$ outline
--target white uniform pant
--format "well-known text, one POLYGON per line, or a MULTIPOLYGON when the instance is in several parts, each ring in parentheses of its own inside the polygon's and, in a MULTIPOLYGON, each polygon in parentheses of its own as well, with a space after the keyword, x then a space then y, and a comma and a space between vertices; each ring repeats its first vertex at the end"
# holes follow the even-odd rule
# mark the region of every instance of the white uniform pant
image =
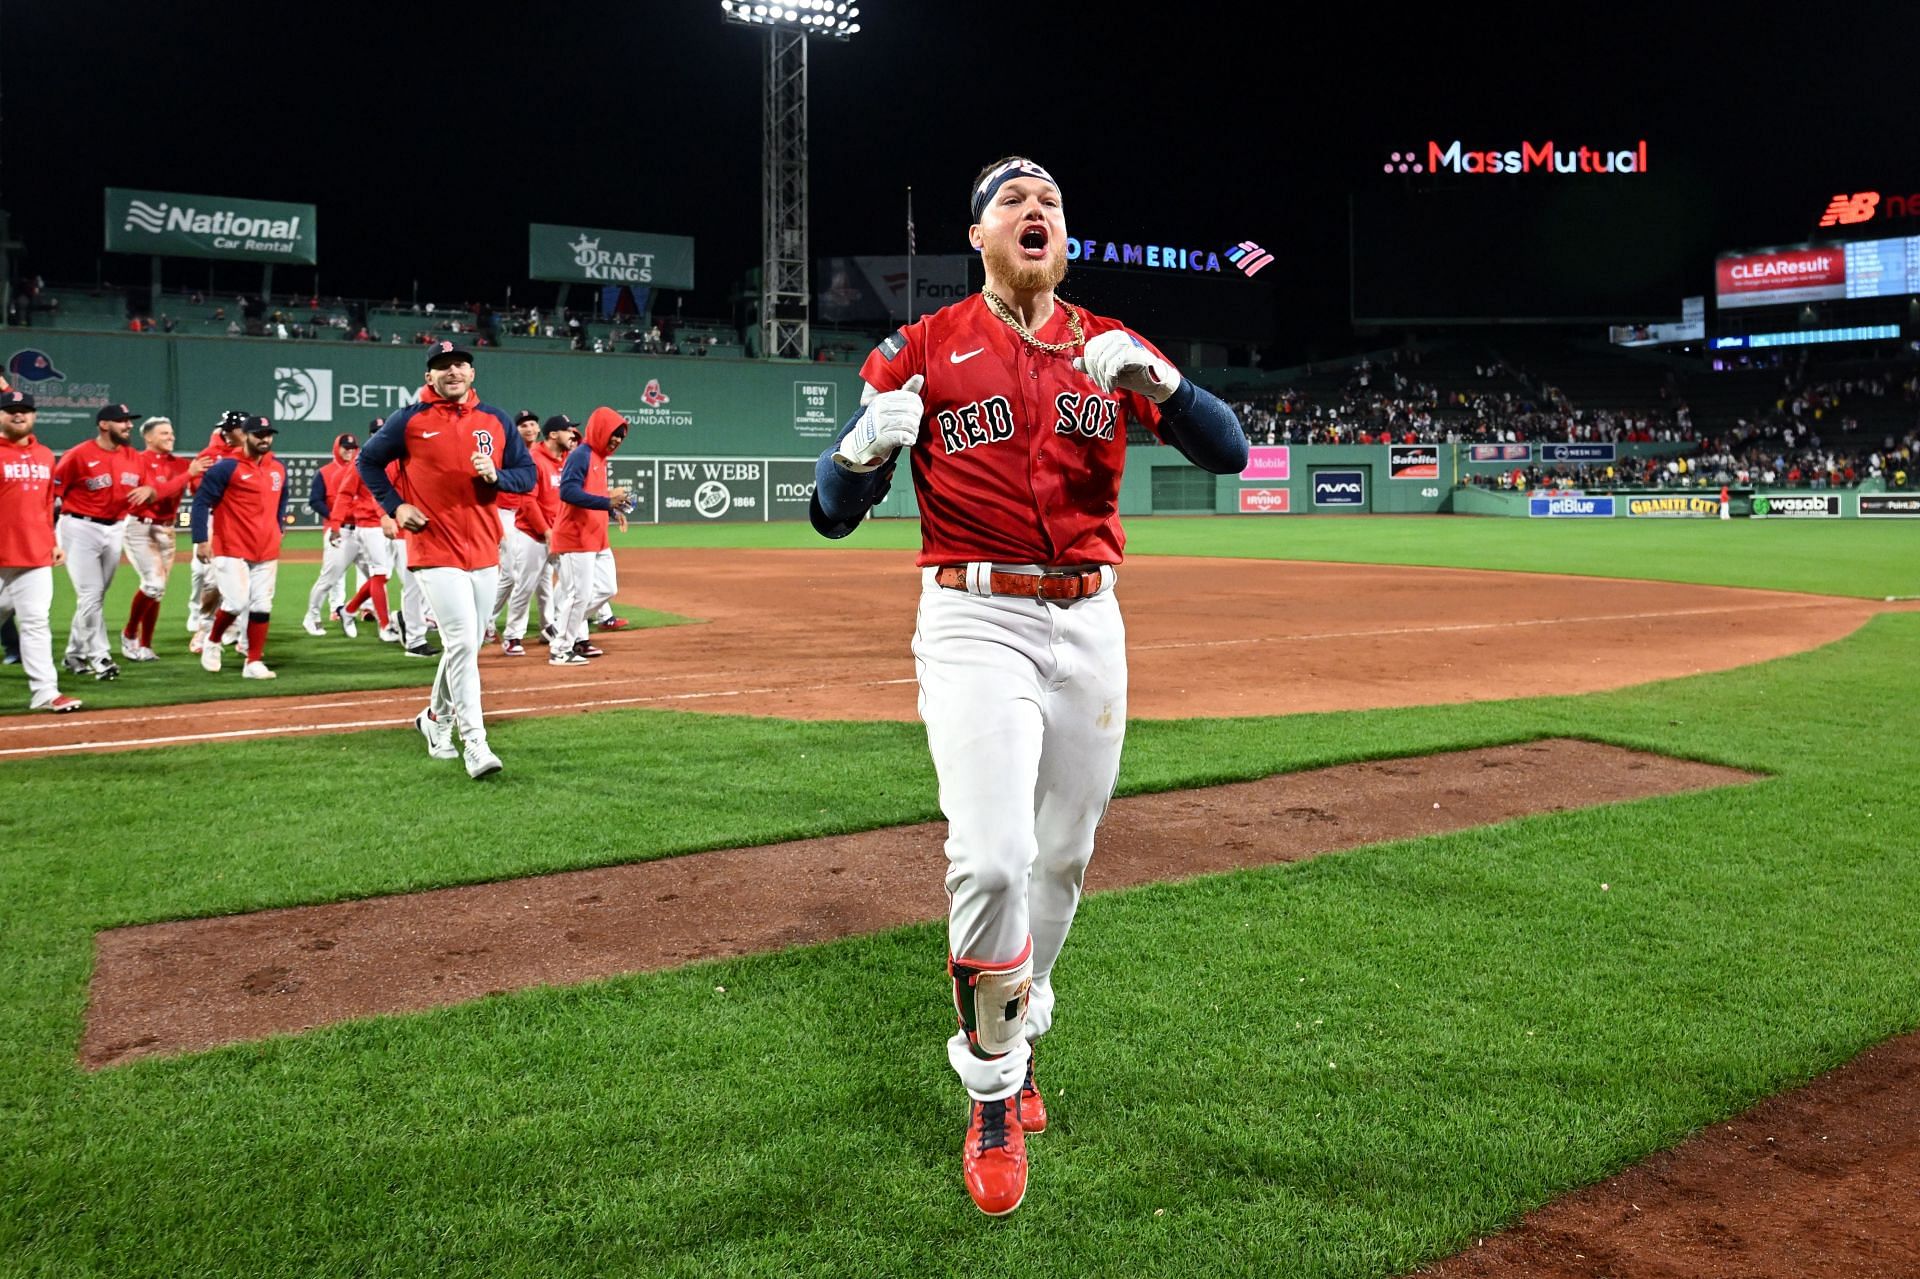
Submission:
POLYGON ((485 740, 478 655, 498 582, 497 565, 475 570, 436 567, 417 570, 412 575, 426 596, 438 624, 442 651, 430 697, 430 708, 437 719, 454 722, 464 743, 485 740))
POLYGON ((196 633, 206 628, 212 620, 203 613, 201 602, 205 594, 213 585, 211 562, 203 563, 196 557, 190 557, 190 589, 186 627, 189 633, 196 633))
POLYGON ((610 602, 617 593, 617 577, 613 551, 609 548, 596 552, 593 583, 596 600, 589 615, 596 620, 606 620, 612 617, 610 602))
POLYGON ((364 577, 387 572, 386 563, 389 556, 386 537, 377 529, 341 528, 339 545, 331 544, 330 535, 323 537, 323 560, 320 574, 310 592, 306 615, 308 620, 322 621, 323 609, 343 607, 345 599, 345 578, 348 567, 357 566, 364 577))
POLYGON ((507 611, 501 633, 504 638, 524 639, 528 625, 530 609, 540 578, 546 571, 547 545, 521 531, 514 512, 502 510, 500 514, 503 528, 499 585, 495 613, 503 603, 507 611))
MULTIPOLYGON (((246 626, 254 613, 265 617, 271 614, 277 582, 277 560, 254 561, 228 556, 217 556, 212 560, 213 575, 220 592, 220 611, 236 616, 235 625, 246 626)), ((260 660, 262 655, 248 652, 249 660, 260 660)))
POLYGON ((409 647, 424 644, 427 639, 426 616, 428 602, 407 563, 408 541, 404 538, 391 539, 394 562, 401 582, 401 603, 400 616, 405 642, 409 647))
POLYGON ((172 525, 131 518, 126 522, 124 549, 128 561, 140 577, 140 591, 156 601, 164 598, 176 553, 176 531, 172 525))
POLYGON ((1033 978, 1023 1044, 994 1061, 974 1057, 962 1032, 949 1039, 949 1060, 972 1096, 983 1101, 1009 1096, 1023 1082, 1029 1043, 1049 1029, 1055 1004, 1051 975, 1077 908, 1096 829, 1115 786, 1125 729, 1127 677, 1124 627, 1108 569, 1109 589, 1063 606, 1023 597, 976 595, 937 586, 931 568, 925 570, 913 649, 920 684, 919 707, 939 781, 939 802, 948 822, 949 948, 955 959, 1000 965, 1017 959, 1031 938, 1033 978))
POLYGON ((51 656, 50 608, 53 594, 53 571, 50 566, 35 567, 0 567, 0 622, 13 617, 19 634, 20 660, 28 682, 31 708, 43 707, 59 695, 56 667, 51 656))
POLYGON ((555 613, 547 619, 556 628, 556 638, 551 642, 554 651, 562 651, 588 639, 587 619, 606 599, 597 594, 595 579, 596 552, 566 552, 559 556, 559 582, 554 593, 555 613))
POLYGON ((104 599, 122 554, 125 530, 124 521, 108 524, 63 514, 57 522, 57 538, 66 555, 66 568, 77 597, 65 656, 83 660, 111 660, 111 651, 104 619, 104 599))

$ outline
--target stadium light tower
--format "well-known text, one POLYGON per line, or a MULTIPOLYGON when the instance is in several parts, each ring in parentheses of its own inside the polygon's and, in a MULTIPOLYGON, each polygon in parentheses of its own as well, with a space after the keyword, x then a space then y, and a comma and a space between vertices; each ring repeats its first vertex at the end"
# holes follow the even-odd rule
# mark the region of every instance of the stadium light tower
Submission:
POLYGON ((836 0, 784 0, 778 4, 750 0, 720 0, 727 22, 766 30, 767 56, 763 72, 763 263, 759 316, 762 356, 806 360, 810 354, 810 315, 807 150, 807 41, 810 36, 846 41, 860 30, 858 5, 836 0))

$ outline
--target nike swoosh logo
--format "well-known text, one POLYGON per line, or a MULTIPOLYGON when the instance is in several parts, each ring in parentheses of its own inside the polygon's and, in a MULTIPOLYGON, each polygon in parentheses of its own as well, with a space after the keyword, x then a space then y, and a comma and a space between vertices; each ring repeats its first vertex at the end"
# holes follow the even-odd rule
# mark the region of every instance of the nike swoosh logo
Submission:
POLYGON ((422 438, 433 438, 439 434, 438 430, 433 432, 422 432, 422 438))
POLYGON ((87 468, 96 468, 100 463, 96 460, 86 462, 87 468))
POLYGON ((950 354, 950 362, 957 365, 964 362, 982 353, 985 348, 979 348, 966 353, 954 353, 950 354))

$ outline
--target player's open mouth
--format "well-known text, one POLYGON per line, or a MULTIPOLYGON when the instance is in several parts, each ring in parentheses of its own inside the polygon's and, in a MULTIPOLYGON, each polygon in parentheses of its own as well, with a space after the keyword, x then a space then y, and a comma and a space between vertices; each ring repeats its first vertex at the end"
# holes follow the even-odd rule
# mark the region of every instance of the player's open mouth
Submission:
POLYGON ((1047 255, 1048 233, 1046 227, 1039 225, 1031 225, 1021 231, 1018 241, 1019 246, 1024 256, 1033 259, 1042 259, 1047 255))

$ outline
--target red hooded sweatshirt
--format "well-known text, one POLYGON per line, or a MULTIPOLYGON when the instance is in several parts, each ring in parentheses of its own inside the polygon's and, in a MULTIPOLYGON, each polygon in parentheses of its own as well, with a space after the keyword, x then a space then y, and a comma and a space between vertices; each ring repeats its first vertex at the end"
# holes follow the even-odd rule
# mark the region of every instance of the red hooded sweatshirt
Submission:
POLYGON ((612 508, 607 496, 607 461, 623 442, 629 426, 625 419, 611 408, 599 407, 589 416, 580 445, 569 453, 562 466, 560 483, 561 513, 554 526, 550 547, 553 553, 597 552, 608 548, 608 513, 612 508))

